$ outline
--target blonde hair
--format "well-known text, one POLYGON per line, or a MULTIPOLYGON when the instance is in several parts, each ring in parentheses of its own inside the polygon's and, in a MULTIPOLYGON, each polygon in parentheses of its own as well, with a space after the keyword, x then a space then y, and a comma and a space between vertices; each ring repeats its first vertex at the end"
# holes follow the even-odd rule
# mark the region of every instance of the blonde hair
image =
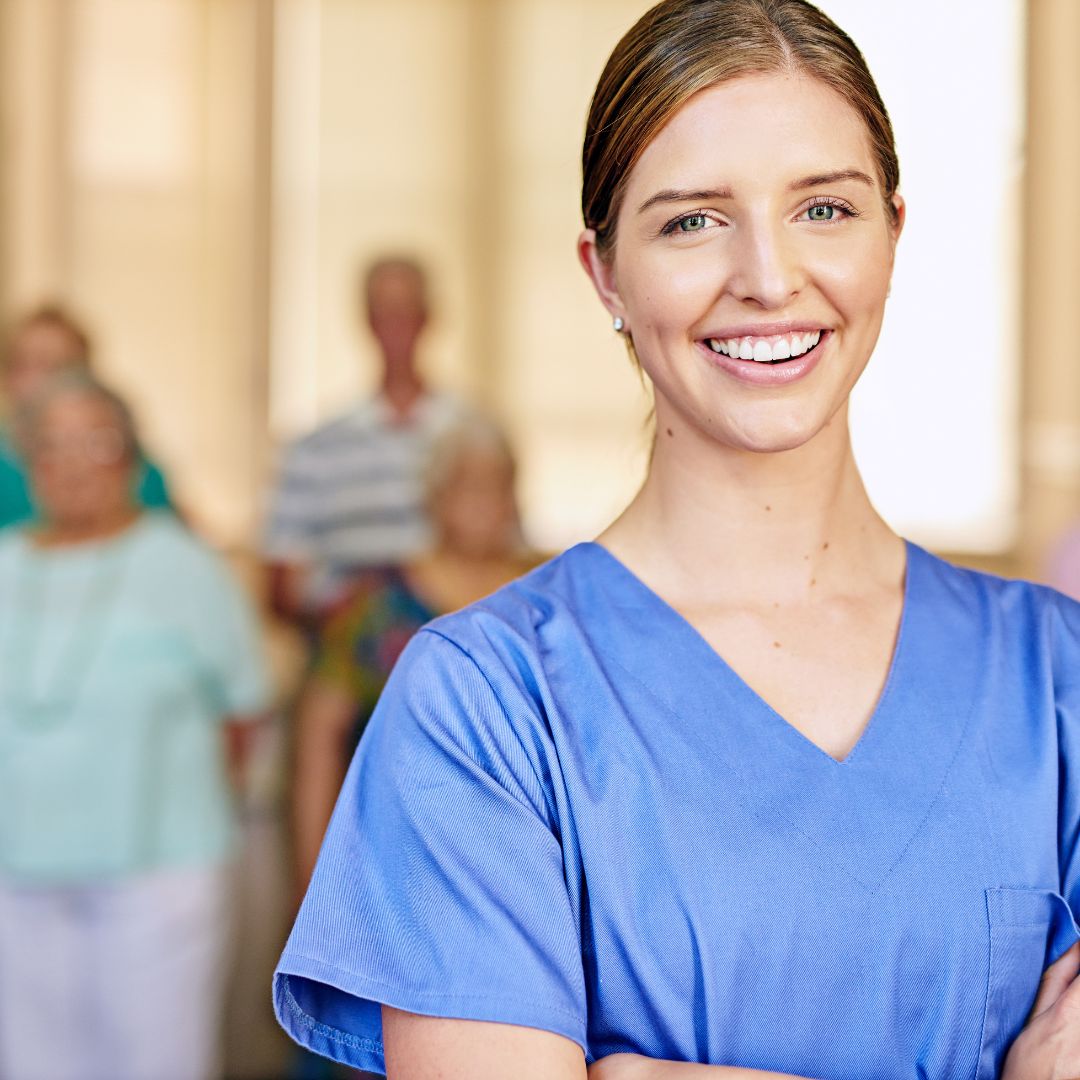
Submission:
POLYGON ((896 216, 892 198, 899 186, 899 166, 890 119, 862 54, 852 40, 821 11, 805 0, 664 0, 647 12, 616 46, 598 82, 588 115, 583 150, 582 214, 587 228, 595 229, 599 250, 608 255, 614 248, 616 224, 627 179, 644 150, 685 102, 701 90, 743 76, 774 72, 803 73, 824 82, 852 106, 866 124, 889 214, 896 216))

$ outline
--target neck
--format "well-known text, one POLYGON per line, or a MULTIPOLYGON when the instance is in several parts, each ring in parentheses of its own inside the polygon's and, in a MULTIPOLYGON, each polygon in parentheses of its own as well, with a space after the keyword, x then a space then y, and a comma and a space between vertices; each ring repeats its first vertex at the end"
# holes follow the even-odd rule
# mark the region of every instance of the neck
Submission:
POLYGON ((120 534, 133 524, 140 515, 140 509, 128 505, 88 518, 81 518, 74 520, 55 519, 46 522, 35 534, 35 543, 41 547, 56 547, 108 539, 120 534))
POLYGON ((381 395, 399 416, 406 416, 424 393, 424 385, 412 362, 396 361, 386 356, 384 360, 384 376, 380 388, 381 395))
POLYGON ((807 598, 811 586, 817 595, 851 592, 861 575, 879 578, 894 574, 900 543, 871 505, 852 455, 845 411, 802 448, 763 454, 731 450, 693 431, 659 421, 657 440, 647 480, 629 508, 599 540, 662 593, 728 603, 780 602, 807 598))

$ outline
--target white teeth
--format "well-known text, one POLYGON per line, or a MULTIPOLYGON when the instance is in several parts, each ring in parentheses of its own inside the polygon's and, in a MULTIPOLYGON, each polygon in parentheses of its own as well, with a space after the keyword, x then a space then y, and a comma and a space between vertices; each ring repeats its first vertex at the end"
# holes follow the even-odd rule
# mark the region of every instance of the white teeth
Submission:
POLYGON ((797 333, 769 338, 748 336, 742 338, 721 339, 715 338, 707 339, 706 344, 714 352, 736 358, 761 363, 785 360, 800 356, 816 346, 820 342, 822 331, 815 331, 804 334, 797 333))

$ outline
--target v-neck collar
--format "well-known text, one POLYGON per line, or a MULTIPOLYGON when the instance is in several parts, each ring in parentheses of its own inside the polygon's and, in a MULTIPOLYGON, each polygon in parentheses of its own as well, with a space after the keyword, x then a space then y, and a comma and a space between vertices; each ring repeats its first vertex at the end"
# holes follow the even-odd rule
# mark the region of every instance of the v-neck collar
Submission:
POLYGON ((601 544, 590 542, 578 546, 587 549, 595 549, 602 559, 610 560, 614 575, 625 577, 628 588, 642 594, 642 602, 658 609, 666 621, 672 623, 694 646, 693 651, 718 667, 731 685, 731 692, 756 712, 762 713, 784 739, 794 739, 803 744, 814 754, 824 757, 829 764, 842 767, 852 760, 871 734, 879 715, 888 703, 906 647, 905 642, 912 591, 911 584, 918 552, 922 550, 905 540, 906 558, 901 615, 886 674, 881 690, 856 742, 843 758, 836 758, 806 735, 756 691, 686 617, 659 595, 617 557, 601 544))
POLYGON ((939 592, 942 563, 908 541, 904 605, 889 673, 871 717, 855 746, 843 760, 836 760, 792 726, 759 696, 687 621, 600 544, 584 543, 570 551, 580 600, 584 605, 583 627, 615 679, 634 684, 658 705, 654 722, 672 727, 721 777, 726 771, 742 793, 784 827, 801 832, 872 892, 904 855, 939 795, 967 728, 979 661, 971 651, 942 648, 941 643, 968 633, 970 613, 947 601, 948 589, 939 592), (867 806, 878 807, 875 826, 866 820, 867 806))

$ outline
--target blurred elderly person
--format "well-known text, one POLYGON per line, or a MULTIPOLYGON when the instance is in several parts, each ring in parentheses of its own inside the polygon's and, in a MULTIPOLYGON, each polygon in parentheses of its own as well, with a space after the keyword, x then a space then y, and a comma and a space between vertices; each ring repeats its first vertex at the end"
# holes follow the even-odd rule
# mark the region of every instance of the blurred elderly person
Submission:
POLYGON ((435 547, 401 566, 368 571, 350 602, 325 625, 312 674, 300 699, 297 717, 293 795, 294 845, 297 896, 303 896, 349 760, 394 664, 410 637, 429 620, 486 596, 536 563, 523 546, 514 489, 515 461, 503 433, 487 421, 476 420, 448 431, 437 443, 424 479, 425 501, 435 535, 435 547))
MULTIPOLYGON (((0 389, 9 409, 16 413, 29 402, 46 381, 64 370, 90 370, 91 344, 88 333, 71 314, 58 305, 45 305, 26 315, 15 324, 0 352, 0 389)), ((0 527, 33 519, 35 513, 25 463, 8 426, 0 426, 0 527)), ((141 457, 132 477, 138 502, 148 508, 169 508, 171 504, 164 478, 158 468, 141 457)))
POLYGON ((452 397, 432 390, 424 380, 418 363, 419 343, 429 322, 428 285, 422 266, 410 258, 395 256, 378 259, 362 277, 362 305, 383 365, 376 394, 286 448, 267 527, 263 550, 268 564, 272 607, 284 619, 303 624, 319 623, 350 589, 363 569, 403 561, 430 546, 431 534, 423 504, 422 475, 435 440, 464 417, 464 408, 452 397))
POLYGON ((228 908, 227 869, 232 843, 230 778, 238 776, 251 722, 266 705, 265 677, 253 614, 224 565, 171 515, 145 512, 133 498, 132 476, 140 457, 130 413, 119 398, 83 373, 65 373, 41 389, 18 426, 41 521, 0 533, 0 1076, 8 1080, 202 1080, 215 1074, 228 908))

